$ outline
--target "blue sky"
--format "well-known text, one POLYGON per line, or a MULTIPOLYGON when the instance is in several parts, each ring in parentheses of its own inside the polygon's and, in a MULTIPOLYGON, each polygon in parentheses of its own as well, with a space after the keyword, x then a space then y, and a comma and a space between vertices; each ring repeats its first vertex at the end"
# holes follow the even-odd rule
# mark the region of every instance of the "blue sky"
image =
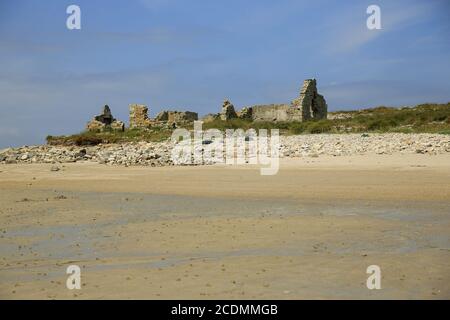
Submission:
POLYGON ((223 99, 228 98, 239 108, 245 105, 289 102, 297 96, 303 79, 314 77, 331 110, 351 109, 384 105, 394 106, 413 105, 425 102, 450 102, 450 5, 448 1, 372 1, 229 0, 225 1, 207 0, 184 1, 168 0, 104 0, 55 0, 43 1, 5 0, 0 2, 0 148, 15 145, 42 143, 47 134, 67 134, 81 131, 88 120, 98 113, 104 104, 109 104, 116 118, 128 122, 128 103, 141 103, 149 105, 151 117, 163 109, 191 110, 203 114, 219 111, 223 99), (382 30, 368 30, 366 26, 366 7, 375 3, 381 7, 382 30), (71 3, 81 7, 81 30, 67 30, 66 25, 66 9, 71 3))

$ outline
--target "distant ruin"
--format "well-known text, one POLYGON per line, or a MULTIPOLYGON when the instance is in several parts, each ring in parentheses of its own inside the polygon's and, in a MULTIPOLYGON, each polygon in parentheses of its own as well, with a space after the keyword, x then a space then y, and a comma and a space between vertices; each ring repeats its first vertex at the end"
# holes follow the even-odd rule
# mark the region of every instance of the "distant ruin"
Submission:
POLYGON ((316 79, 308 79, 303 82, 299 97, 294 100, 289 104, 256 105, 242 108, 241 110, 236 112, 233 105, 228 99, 224 101, 220 114, 210 114, 201 119, 207 122, 215 119, 228 120, 236 118, 247 119, 254 121, 269 121, 273 122, 288 121, 297 121, 318 120, 327 118, 327 105, 323 96, 318 93, 316 79))
POLYGON ((90 121, 88 123, 86 127, 87 131, 103 131, 107 130, 124 131, 125 125, 123 122, 118 120, 113 117, 110 109, 108 105, 104 105, 103 109, 101 114, 96 116, 90 121))
POLYGON ((239 117, 235 111, 234 107, 229 100, 225 100, 223 104, 222 109, 220 115, 220 119, 222 120, 226 120, 239 117))
MULTIPOLYGON (((155 126, 172 128, 176 128, 177 126, 198 120, 198 113, 187 111, 162 111, 156 115, 154 119, 149 118, 148 113, 148 108, 146 105, 138 104, 129 104, 129 128, 132 129, 138 128, 139 129, 149 129, 155 126)), ((124 131, 125 127, 124 123, 114 118, 108 105, 105 105, 101 114, 95 117, 87 123, 86 130, 89 131, 93 131, 100 132, 108 130, 119 131, 124 131)))
POLYGON ((174 128, 178 125, 191 122, 198 120, 198 114, 194 112, 186 111, 167 111, 165 110, 158 113, 154 119, 148 118, 148 107, 144 105, 136 104, 131 104, 129 107, 130 112, 129 121, 129 128, 149 128, 153 126, 162 126, 166 125, 174 128))
POLYGON ((302 110, 302 120, 306 120, 315 119, 315 120, 327 118, 327 105, 325 100, 323 96, 318 93, 316 81, 315 79, 308 79, 304 81, 303 86, 300 93, 300 97, 296 99, 292 102, 292 106, 302 110))
MULTIPOLYGON (((221 111, 215 114, 209 114, 202 118, 202 121, 207 122, 213 121, 219 119, 225 121, 233 119, 244 119, 252 121, 288 122, 297 121, 318 120, 327 118, 327 105, 323 96, 318 93, 316 79, 308 79, 304 81, 298 98, 294 99, 290 104, 281 104, 259 105, 244 107, 239 111, 236 111, 234 106, 227 98, 223 103, 221 111)), ((181 125, 191 123, 198 120, 198 113, 189 111, 173 111, 165 110, 158 113, 153 119, 148 116, 149 110, 147 106, 142 104, 129 104, 129 128, 149 129, 156 126, 161 127, 175 128, 181 125)), ((103 131, 107 129, 123 131, 125 127, 123 122, 113 118, 109 107, 105 105, 102 113, 89 122, 87 126, 87 131, 103 131)))
POLYGON ((149 127, 153 124, 152 120, 149 119, 148 114, 148 107, 144 105, 136 104, 130 104, 129 109, 129 127, 130 129, 139 128, 145 128, 149 127))

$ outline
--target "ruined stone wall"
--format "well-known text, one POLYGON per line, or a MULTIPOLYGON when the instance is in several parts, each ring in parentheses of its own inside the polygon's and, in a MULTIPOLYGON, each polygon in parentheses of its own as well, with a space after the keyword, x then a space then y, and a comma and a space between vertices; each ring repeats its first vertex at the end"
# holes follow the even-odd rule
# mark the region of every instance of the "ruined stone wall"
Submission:
POLYGON ((301 111, 297 109, 293 108, 289 105, 283 104, 276 105, 259 105, 251 107, 252 111, 252 121, 270 121, 274 122, 287 121, 302 121, 301 111))
POLYGON ((130 128, 149 128, 152 126, 160 126, 163 124, 178 124, 192 122, 198 119, 198 114, 194 112, 186 111, 169 111, 165 110, 158 113, 154 119, 148 118, 148 107, 144 105, 132 104, 130 107, 130 128))
POLYGON ((261 105, 253 106, 249 108, 245 108, 246 110, 251 109, 251 119, 254 121, 272 121, 276 122, 283 121, 304 121, 313 119, 317 120, 322 119, 326 119, 327 115, 327 105, 323 96, 318 93, 315 79, 306 79, 303 83, 300 93, 300 96, 294 100, 290 105, 283 104, 269 105, 261 105))
POLYGON ((323 96, 317 93, 317 94, 313 102, 312 113, 313 111, 313 118, 316 119, 327 119, 327 105, 325 100, 323 96))
POLYGON ((129 126, 131 129, 134 128, 147 128, 151 126, 153 122, 149 119, 148 114, 148 107, 144 105, 138 104, 130 104, 129 109, 130 112, 129 117, 129 126))
POLYGON ((172 123, 181 123, 192 122, 198 120, 198 114, 194 112, 186 111, 167 111, 167 122, 172 123))
POLYGON ((325 100, 323 96, 318 93, 317 88, 317 84, 315 79, 308 79, 304 81, 304 82, 300 92, 300 96, 296 99, 292 101, 291 105, 293 108, 302 109, 302 121, 313 119, 317 120, 322 119, 326 119, 327 115, 327 105, 325 100))

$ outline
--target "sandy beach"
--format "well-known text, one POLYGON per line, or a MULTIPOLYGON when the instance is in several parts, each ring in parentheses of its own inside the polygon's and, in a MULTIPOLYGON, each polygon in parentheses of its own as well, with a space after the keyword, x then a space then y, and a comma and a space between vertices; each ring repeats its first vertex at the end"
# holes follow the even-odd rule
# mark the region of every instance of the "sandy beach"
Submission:
POLYGON ((273 176, 260 176, 259 166, 245 166, 125 167, 80 162, 63 164, 58 172, 51 171, 52 164, 0 164, 0 299, 11 299, 305 299, 450 299, 450 153, 437 155, 416 154, 329 156, 281 159, 279 173, 273 176), (77 264, 81 268, 82 290, 66 289, 66 267, 77 264), (379 265, 382 273, 381 290, 368 290, 366 268, 371 265, 379 265))

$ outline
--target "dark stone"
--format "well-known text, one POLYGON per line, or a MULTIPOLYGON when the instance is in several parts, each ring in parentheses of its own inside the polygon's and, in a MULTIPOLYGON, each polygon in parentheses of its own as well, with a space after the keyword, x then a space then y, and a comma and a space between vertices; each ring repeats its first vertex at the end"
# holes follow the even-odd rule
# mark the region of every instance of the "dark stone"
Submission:
POLYGON ((107 125, 110 125, 114 120, 110 109, 108 105, 105 105, 103 109, 103 113, 95 117, 95 121, 96 120, 107 125))

